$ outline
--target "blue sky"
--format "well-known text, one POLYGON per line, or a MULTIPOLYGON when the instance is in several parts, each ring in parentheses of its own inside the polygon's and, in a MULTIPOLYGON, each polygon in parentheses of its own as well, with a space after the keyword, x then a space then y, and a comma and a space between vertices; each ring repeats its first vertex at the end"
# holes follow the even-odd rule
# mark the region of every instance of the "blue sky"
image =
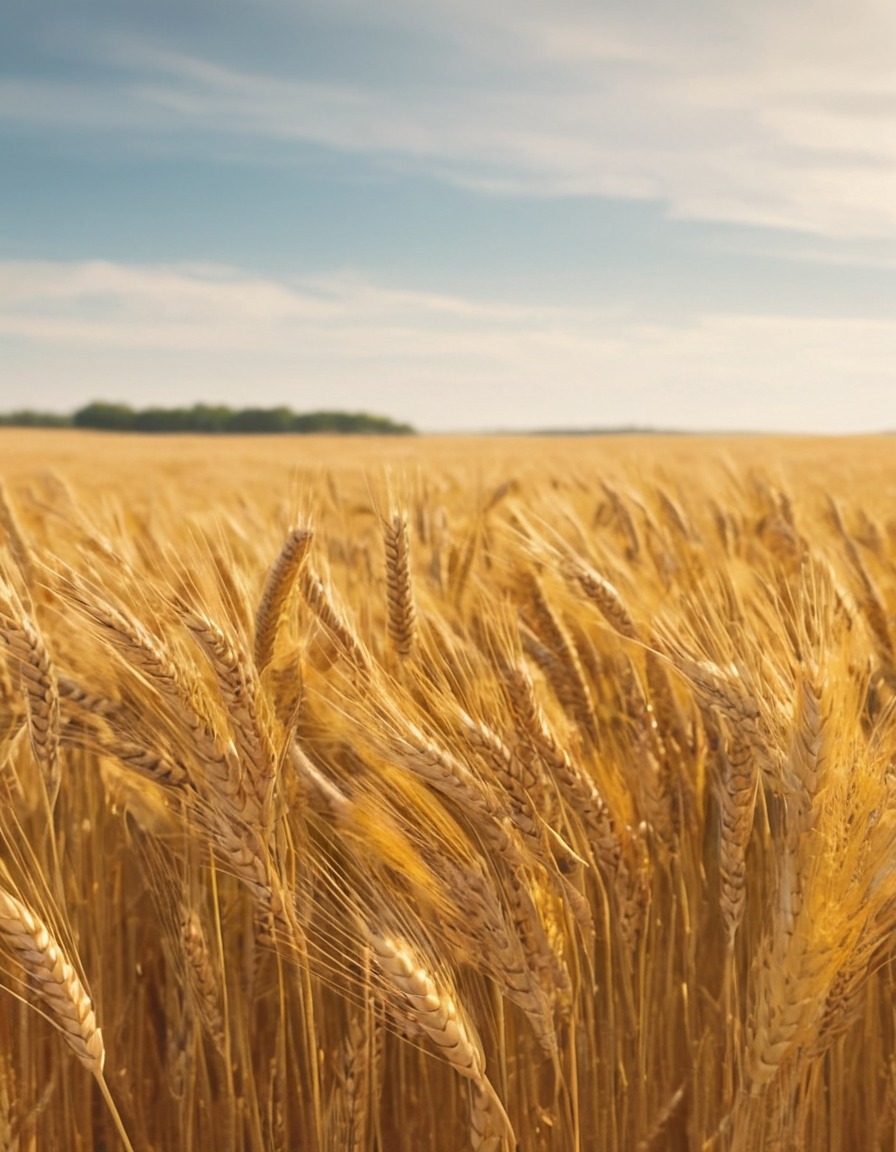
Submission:
POLYGON ((371 410, 433 430, 610 426, 846 432, 896 428, 896 6, 881 1, 592 3, 366 0, 143 3, 38 0, 0 15, 0 406, 69 410, 93 398, 167 404, 207 401, 371 410))

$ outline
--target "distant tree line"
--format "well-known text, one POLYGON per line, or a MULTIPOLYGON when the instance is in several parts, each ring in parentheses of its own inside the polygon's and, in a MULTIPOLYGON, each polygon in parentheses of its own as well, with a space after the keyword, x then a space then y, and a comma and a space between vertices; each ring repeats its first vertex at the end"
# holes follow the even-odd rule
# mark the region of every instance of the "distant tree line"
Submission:
POLYGON ((0 415, 0 425, 32 427, 72 427, 124 432, 233 434, 260 433, 312 433, 406 435, 414 434, 415 430, 409 425, 374 415, 336 411, 297 413, 286 407, 232 409, 228 407, 198 404, 188 408, 160 408, 135 409, 123 404, 92 402, 68 416, 24 410, 0 415))

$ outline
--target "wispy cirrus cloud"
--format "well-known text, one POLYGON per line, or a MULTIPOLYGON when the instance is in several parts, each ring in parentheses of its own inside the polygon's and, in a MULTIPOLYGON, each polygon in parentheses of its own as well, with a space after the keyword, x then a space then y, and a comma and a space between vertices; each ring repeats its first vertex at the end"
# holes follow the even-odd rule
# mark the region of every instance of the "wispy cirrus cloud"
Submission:
POLYGON ((185 397, 243 404, 250 395, 257 403, 381 410, 430 430, 633 425, 699 429, 732 427, 839 432, 896 428, 891 380, 896 354, 896 320, 833 320, 828 317, 702 314, 683 324, 648 324, 627 310, 497 304, 470 297, 400 290, 348 272, 312 280, 276 279, 237 269, 212 266, 139 267, 97 262, 74 264, 0 262, 0 345, 4 366, 0 396, 4 408, 28 405, 68 408, 98 396, 140 402, 181 403, 185 397))
POLYGON ((132 141, 167 139, 169 147, 216 149, 226 138, 247 137, 288 159, 291 146, 308 143, 373 159, 388 168, 403 165, 482 192, 535 196, 603 196, 657 199, 681 217, 742 223, 840 238, 896 238, 896 9, 876 2, 759 4, 741 9, 690 3, 668 7, 585 7, 528 0, 514 6, 458 4, 299 5, 288 24, 299 45, 304 23, 330 27, 327 68, 312 68, 305 57, 281 48, 274 67, 262 68, 235 44, 212 55, 197 38, 127 33, 101 36, 92 79, 62 81, 51 76, 8 78, 0 84, 0 119, 10 124, 131 133, 132 141), (401 27, 405 50, 387 76, 370 68, 340 45, 353 20, 383 32, 401 27))

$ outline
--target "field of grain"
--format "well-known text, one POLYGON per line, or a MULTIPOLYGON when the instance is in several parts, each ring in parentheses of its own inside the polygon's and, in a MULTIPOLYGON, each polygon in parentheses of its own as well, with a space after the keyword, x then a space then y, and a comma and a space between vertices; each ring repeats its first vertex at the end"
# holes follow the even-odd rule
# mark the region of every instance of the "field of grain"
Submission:
POLYGON ((888 439, 192 439, 2 430, 0 450, 0 1148, 285 1152, 510 1152, 896 1148, 896 625, 896 466, 888 439))

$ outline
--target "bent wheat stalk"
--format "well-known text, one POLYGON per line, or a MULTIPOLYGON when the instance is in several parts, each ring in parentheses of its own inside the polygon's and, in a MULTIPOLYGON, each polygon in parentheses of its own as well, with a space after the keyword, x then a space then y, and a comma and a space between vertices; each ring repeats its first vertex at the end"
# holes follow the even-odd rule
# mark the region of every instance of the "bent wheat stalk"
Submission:
MULTIPOLYGON (((490 1102, 489 1112, 493 1124, 500 1125, 511 1146, 514 1142, 512 1126, 491 1083, 485 1073, 485 1058, 481 1044, 463 1009, 450 994, 437 986, 432 976, 422 965, 406 941, 367 927, 366 936, 376 962, 394 992, 400 1006, 398 1010, 425 1033, 437 1048, 441 1056, 462 1076, 472 1081, 477 1094, 490 1102)), ((482 1109, 482 1099, 474 1106, 474 1125, 478 1122, 482 1109)))
POLYGON ((72 964, 44 922, 21 901, 5 889, 0 886, 0 939, 9 953, 23 968, 30 983, 46 1010, 45 1016, 59 1031, 77 1057, 93 1074, 102 1092, 123 1142, 129 1152, 133 1150, 104 1079, 105 1051, 101 1031, 97 1026, 93 1005, 72 964))

